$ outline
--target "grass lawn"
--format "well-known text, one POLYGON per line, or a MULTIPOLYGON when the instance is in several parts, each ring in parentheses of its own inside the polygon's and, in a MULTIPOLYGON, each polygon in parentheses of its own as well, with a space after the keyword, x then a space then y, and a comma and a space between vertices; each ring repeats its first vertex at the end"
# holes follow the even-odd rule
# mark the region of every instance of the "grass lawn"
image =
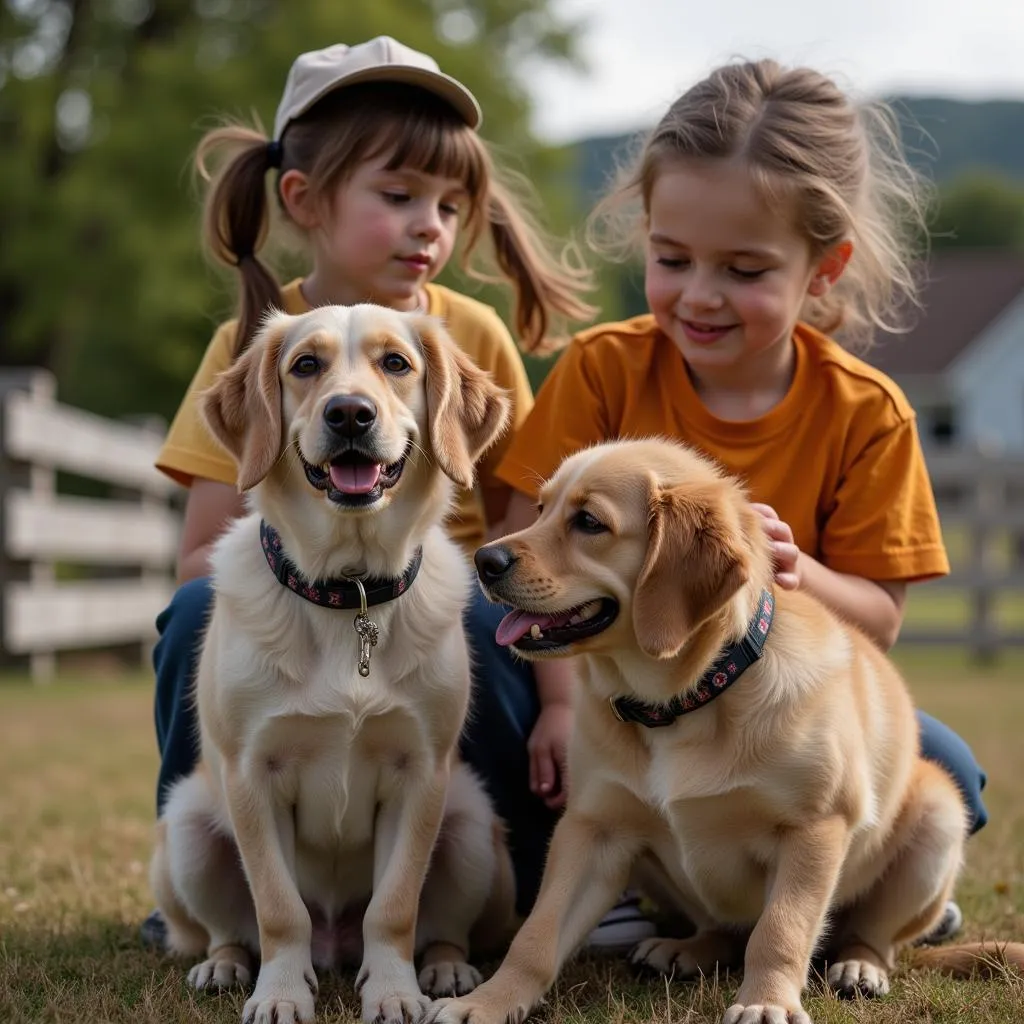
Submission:
MULTIPOLYGON (((136 928, 151 906, 146 877, 156 768, 151 712, 151 682, 137 678, 118 682, 68 679, 57 685, 35 689, 19 679, 0 680, 0 1018, 3 1024, 27 1022, 238 1022, 244 996, 193 996, 185 986, 183 967, 140 948, 136 928)), ((986 795, 992 821, 970 844, 968 865, 959 890, 968 936, 1024 939, 1024 657, 1015 654, 982 671, 967 664, 958 652, 898 651, 921 706, 955 727, 970 742, 990 775, 986 795)), ((734 979, 712 980, 702 985, 639 981, 617 960, 583 959, 568 968, 537 1020, 698 1024, 717 1021, 735 990, 734 979)), ((905 971, 889 997, 878 1002, 838 1003, 813 984, 805 1004, 817 1024, 935 1022, 966 1024, 1024 1021, 1024 980, 1008 977, 990 982, 957 982, 905 971)), ((358 1018, 351 977, 322 978, 317 1021, 350 1021, 358 1018)))

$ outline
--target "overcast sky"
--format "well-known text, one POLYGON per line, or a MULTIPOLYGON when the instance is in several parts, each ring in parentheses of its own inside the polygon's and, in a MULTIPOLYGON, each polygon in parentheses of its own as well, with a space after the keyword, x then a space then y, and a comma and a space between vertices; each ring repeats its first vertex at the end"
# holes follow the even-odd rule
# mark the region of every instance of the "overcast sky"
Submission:
POLYGON ((530 72, 527 81, 536 101, 535 127, 549 141, 569 141, 586 135, 615 133, 644 127, 656 120, 676 95, 719 63, 734 57, 774 57, 788 63, 805 63, 837 76, 858 93, 898 92, 972 98, 1024 98, 1024 0, 707 0, 555 0, 556 11, 589 18, 581 49, 590 66, 587 74, 530 72))

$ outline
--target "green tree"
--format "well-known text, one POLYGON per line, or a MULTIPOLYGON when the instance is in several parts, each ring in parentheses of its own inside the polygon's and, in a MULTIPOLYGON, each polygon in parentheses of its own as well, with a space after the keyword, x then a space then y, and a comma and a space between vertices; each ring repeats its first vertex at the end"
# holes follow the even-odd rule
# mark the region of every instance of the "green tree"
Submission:
POLYGON ((385 32, 429 53, 476 92, 485 111, 484 135, 504 154, 512 154, 541 191, 553 230, 565 230, 571 215, 562 191, 558 154, 545 151, 529 134, 529 101, 514 71, 524 60, 572 61, 574 28, 551 13, 549 0, 378 0, 349 4, 317 0, 0 0, 0 365, 44 365, 57 372, 62 399, 108 415, 173 414, 216 322, 234 310, 233 280, 204 261, 199 242, 198 198, 191 179, 190 158, 201 133, 220 113, 259 118, 269 126, 290 63, 299 52, 340 40, 358 41, 385 32))
POLYGON ((941 190, 931 228, 932 246, 939 248, 996 248, 1024 250, 1024 185, 989 171, 976 171, 956 179, 941 190))

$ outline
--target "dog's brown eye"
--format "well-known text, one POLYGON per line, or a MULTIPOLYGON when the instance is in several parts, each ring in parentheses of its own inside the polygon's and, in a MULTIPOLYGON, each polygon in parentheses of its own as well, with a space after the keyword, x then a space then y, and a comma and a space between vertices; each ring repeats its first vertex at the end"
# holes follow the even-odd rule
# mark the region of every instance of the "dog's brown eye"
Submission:
POLYGON ((573 518, 572 525, 581 532, 589 534, 595 534, 606 532, 608 528, 599 520, 595 516, 584 510, 580 510, 573 518))
POLYGON ((299 377, 307 377, 312 376, 319 372, 320 364, 316 357, 309 355, 304 355, 296 359, 291 368, 292 374, 299 377))
POLYGON ((382 368, 389 374, 398 375, 404 374, 410 370, 411 366, 407 359, 401 355, 396 353, 390 353, 385 355, 381 363, 382 368))

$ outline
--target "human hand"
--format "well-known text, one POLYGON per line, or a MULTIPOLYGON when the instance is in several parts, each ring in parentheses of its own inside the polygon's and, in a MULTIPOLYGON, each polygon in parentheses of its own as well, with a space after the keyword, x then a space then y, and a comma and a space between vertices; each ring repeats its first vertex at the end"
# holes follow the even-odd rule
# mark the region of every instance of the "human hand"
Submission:
POLYGON ((800 551, 794 542, 792 531, 789 525, 781 520, 775 510, 768 505, 760 503, 752 503, 755 510, 760 514, 765 531, 770 541, 775 571, 775 582, 785 590, 797 590, 801 585, 800 551))
POLYGON ((550 809, 560 809, 565 803, 567 792, 566 753, 573 722, 573 709, 570 703, 554 702, 542 707, 527 744, 530 761, 530 775, 529 782, 531 791, 543 799, 550 809))

